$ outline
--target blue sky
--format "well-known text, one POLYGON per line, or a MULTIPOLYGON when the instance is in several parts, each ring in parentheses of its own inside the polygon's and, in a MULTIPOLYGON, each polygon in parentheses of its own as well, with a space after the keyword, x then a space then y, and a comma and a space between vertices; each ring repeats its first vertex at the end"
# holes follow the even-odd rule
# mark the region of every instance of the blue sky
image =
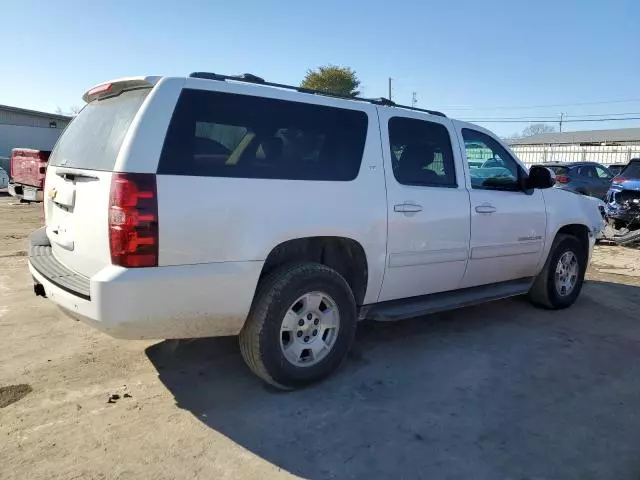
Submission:
MULTIPOLYGON (((184 0, 180 2, 110 0, 106 2, 23 0, 0 2, 0 16, 3 20, 0 53, 0 104, 50 111, 81 103, 81 93, 94 84, 116 77, 146 74, 179 75, 198 70, 230 73, 252 72, 274 82, 298 84, 308 69, 329 63, 353 67, 362 81, 363 96, 386 96, 388 76, 393 78, 393 100, 409 105, 412 92, 417 91, 418 107, 441 109, 454 118, 473 119, 517 117, 549 117, 553 123, 560 112, 578 116, 606 113, 640 113, 640 2, 631 0, 443 1, 336 0, 312 1, 184 0)), ((567 130, 640 126, 640 120, 565 124, 567 130)), ((522 130, 527 123, 480 123, 505 136, 522 130)))

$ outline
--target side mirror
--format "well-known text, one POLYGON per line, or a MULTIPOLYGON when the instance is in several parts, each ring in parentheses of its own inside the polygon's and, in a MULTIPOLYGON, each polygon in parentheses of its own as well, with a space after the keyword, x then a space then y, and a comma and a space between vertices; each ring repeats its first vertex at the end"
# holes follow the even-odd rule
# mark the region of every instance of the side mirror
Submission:
POLYGON ((534 165, 530 167, 529 176, 525 180, 525 189, 545 189, 553 187, 556 183, 555 174, 549 169, 542 166, 534 165))

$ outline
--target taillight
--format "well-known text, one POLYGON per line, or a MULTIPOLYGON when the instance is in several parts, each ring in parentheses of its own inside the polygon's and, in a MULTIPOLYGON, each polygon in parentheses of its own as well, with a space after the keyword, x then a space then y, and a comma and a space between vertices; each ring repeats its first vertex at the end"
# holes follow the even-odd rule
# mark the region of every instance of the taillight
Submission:
POLYGON ((87 96, 89 96, 101 93, 105 93, 110 91, 112 87, 112 83, 107 83, 105 84, 99 85, 93 88, 87 92, 87 96))
POLYGON ((627 179, 624 177, 614 177, 613 181, 611 182, 614 184, 620 184, 626 181, 627 179))
POLYGON ((559 183, 564 184, 569 183, 570 180, 568 176, 562 175, 557 175, 556 178, 556 182, 559 183))
POLYGON ((157 191, 155 174, 127 173, 114 173, 111 181, 109 211, 109 239, 112 264, 127 267, 154 267, 158 265, 158 245, 159 241, 157 191))

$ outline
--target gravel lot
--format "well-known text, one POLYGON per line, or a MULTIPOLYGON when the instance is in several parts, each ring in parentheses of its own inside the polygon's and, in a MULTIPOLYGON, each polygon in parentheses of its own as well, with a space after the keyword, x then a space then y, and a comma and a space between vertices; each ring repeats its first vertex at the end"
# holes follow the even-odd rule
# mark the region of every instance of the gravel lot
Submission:
POLYGON ((318 386, 292 393, 277 393, 263 386, 244 368, 235 337, 182 342, 117 341, 62 316, 50 302, 34 297, 26 264, 26 235, 42 223, 41 205, 20 205, 0 191, 0 408, 0 479, 66 479, 193 478, 210 479, 321 478, 532 479, 640 479, 640 297, 640 250, 598 246, 583 294, 574 308, 560 312, 537 310, 519 298, 396 324, 362 324, 350 359, 337 375, 318 386))

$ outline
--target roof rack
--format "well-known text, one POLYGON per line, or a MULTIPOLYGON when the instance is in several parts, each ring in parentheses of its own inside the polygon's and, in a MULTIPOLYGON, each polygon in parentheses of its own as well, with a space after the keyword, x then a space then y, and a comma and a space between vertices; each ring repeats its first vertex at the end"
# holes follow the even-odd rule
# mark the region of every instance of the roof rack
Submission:
POLYGON ((208 72, 194 72, 189 74, 189 78, 195 78, 219 81, 233 81, 251 83, 296 91, 302 93, 314 94, 344 99, 360 101, 371 103, 377 105, 394 107, 417 111, 439 116, 446 117, 444 113, 438 111, 425 109, 404 105, 398 104, 386 98, 370 98, 356 97, 332 93, 326 91, 264 81, 261 77, 248 73, 237 75, 225 75, 208 72))

